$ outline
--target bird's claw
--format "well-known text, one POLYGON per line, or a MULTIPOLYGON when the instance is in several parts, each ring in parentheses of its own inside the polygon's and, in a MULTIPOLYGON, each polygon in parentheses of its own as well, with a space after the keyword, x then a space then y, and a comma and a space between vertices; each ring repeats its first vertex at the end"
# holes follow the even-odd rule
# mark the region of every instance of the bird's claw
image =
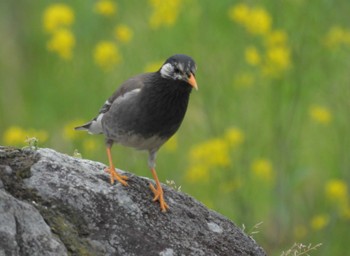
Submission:
POLYGON ((150 188, 152 191, 154 195, 153 201, 159 201, 161 210, 162 212, 166 212, 169 208, 169 207, 165 201, 164 198, 164 193, 162 187, 158 187, 156 188, 152 185, 154 184, 149 184, 150 188))
POLYGON ((110 178, 111 184, 114 184, 114 180, 116 180, 122 184, 122 185, 127 186, 128 186, 128 183, 126 182, 128 179, 128 177, 124 175, 121 175, 116 172, 114 167, 106 167, 104 171, 109 173, 110 174, 110 178))

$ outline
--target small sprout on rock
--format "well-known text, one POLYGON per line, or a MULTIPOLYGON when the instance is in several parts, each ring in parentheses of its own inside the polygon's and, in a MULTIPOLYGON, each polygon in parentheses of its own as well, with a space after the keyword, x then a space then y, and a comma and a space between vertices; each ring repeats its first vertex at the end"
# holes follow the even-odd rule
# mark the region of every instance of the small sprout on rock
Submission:
POLYGON ((25 143, 29 144, 27 145, 29 146, 26 146, 22 149, 27 148, 28 148, 32 150, 37 150, 38 148, 38 144, 39 140, 35 137, 26 137, 25 143))
POLYGON ((244 223, 243 222, 241 230, 244 232, 245 232, 246 227, 244 223))
POLYGON ((166 184, 173 189, 178 192, 181 192, 181 186, 177 186, 175 183, 175 181, 171 180, 166 180, 166 184))
POLYGON ((82 156, 80 152, 79 154, 79 152, 76 148, 73 153, 73 157, 77 158, 82 159, 82 156))
POLYGON ((258 230, 263 222, 260 222, 256 224, 249 230, 248 229, 246 233, 246 227, 243 223, 242 226, 241 230, 250 236, 254 236, 252 235, 259 233, 259 230, 258 230))
POLYGON ((259 230, 258 230, 263 223, 262 221, 254 225, 248 233, 251 237, 253 235, 259 233, 259 230))

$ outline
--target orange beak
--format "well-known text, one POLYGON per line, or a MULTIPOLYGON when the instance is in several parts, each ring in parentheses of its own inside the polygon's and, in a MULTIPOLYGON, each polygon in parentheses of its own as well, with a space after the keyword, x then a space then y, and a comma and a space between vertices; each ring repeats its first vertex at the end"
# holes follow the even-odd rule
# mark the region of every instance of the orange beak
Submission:
POLYGON ((197 90, 198 90, 198 88, 197 83, 193 74, 191 72, 191 74, 187 81, 191 86, 197 90))

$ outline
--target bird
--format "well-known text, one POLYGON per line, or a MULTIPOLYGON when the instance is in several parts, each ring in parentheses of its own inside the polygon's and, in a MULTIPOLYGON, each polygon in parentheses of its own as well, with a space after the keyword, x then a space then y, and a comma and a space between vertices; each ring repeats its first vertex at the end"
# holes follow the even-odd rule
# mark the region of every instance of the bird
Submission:
POLYGON ((159 201, 161 211, 166 212, 169 208, 164 198, 164 193, 155 168, 156 164, 156 155, 161 146, 176 133, 180 126, 187 110, 190 94, 193 89, 198 90, 195 74, 197 69, 196 63, 190 56, 183 54, 175 54, 167 59, 161 67, 155 72, 151 72, 140 74, 130 78, 121 84, 113 94, 108 98, 100 109, 96 117, 89 122, 75 128, 75 130, 83 130, 87 131, 91 134, 104 134, 106 149, 109 165, 105 170, 110 174, 110 181, 112 185, 115 180, 128 187, 128 177, 120 174, 116 171, 113 163, 111 149, 114 144, 119 144, 139 150, 145 150, 149 152, 148 161, 148 166, 151 172, 155 182, 155 187, 151 182, 149 186, 154 195, 153 202, 159 201))

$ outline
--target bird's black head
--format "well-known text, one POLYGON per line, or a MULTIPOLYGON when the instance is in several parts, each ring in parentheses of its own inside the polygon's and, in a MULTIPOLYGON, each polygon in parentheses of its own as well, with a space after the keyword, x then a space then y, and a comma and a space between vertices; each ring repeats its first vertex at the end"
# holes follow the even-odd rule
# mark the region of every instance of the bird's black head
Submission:
POLYGON ((168 58, 162 66, 159 71, 162 77, 167 79, 180 80, 187 82, 189 85, 196 89, 198 89, 197 84, 195 78, 195 73, 197 68, 195 63, 193 59, 190 57, 186 55, 182 54, 177 54, 168 58))

